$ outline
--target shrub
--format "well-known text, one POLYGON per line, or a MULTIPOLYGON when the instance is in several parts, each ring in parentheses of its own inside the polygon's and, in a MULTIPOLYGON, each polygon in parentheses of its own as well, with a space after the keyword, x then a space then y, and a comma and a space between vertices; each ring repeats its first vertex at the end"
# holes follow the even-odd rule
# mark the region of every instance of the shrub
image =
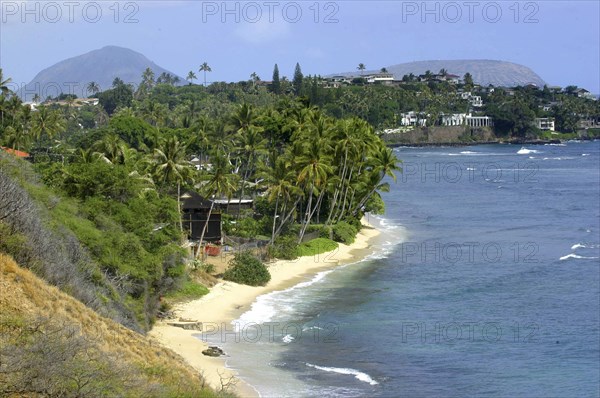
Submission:
POLYGON ((255 257, 248 252, 236 253, 233 259, 230 260, 229 267, 223 275, 223 279, 238 283, 254 286, 264 286, 271 278, 270 274, 266 266, 255 257))
POLYGON ((302 244, 298 246, 298 254, 301 256, 308 256, 315 255, 328 252, 334 250, 338 247, 338 243, 326 238, 318 238, 302 244))
POLYGON ((341 242, 346 244, 350 244, 354 242, 356 234, 358 232, 356 228, 350 224, 344 221, 341 221, 333 226, 333 231, 334 241, 341 242))
POLYGON ((298 257, 298 250, 297 237, 293 235, 286 235, 277 238, 274 245, 270 246, 268 250, 269 256, 275 258, 288 260, 292 260, 298 257))
POLYGON ((327 225, 324 225, 319 231, 319 237, 321 238, 332 239, 333 237, 333 231, 331 226, 327 225))

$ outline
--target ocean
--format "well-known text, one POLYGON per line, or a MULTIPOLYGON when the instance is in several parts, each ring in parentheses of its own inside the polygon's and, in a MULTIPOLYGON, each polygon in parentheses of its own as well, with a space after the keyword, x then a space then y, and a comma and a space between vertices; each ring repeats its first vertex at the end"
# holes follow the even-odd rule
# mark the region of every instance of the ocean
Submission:
POLYGON ((239 371, 241 377, 265 397, 429 397, 452 396, 499 397, 599 397, 600 382, 600 142, 570 142, 558 145, 488 145, 465 147, 399 148, 394 151, 403 162, 404 172, 383 196, 387 214, 368 218, 383 231, 375 243, 375 253, 360 261, 321 273, 292 288, 259 297, 250 310, 237 319, 225 343, 214 340, 229 354, 226 365, 239 371))

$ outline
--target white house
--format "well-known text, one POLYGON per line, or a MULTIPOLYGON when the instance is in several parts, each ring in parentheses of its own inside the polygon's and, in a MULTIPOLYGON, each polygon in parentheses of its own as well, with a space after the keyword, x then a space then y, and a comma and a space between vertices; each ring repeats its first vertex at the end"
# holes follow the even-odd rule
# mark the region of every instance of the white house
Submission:
POLYGON ((491 117, 487 116, 472 116, 470 113, 465 119, 466 125, 470 127, 490 127, 494 125, 493 123, 493 119, 491 117))
POLYGON ((425 126, 427 121, 427 117, 423 114, 419 114, 413 111, 409 111, 411 112, 403 113, 401 115, 401 121, 400 121, 402 126, 425 126))
POLYGON ((457 126, 464 125, 466 121, 466 119, 468 115, 465 113, 462 113, 458 114, 443 114, 440 116, 441 120, 441 125, 446 126, 457 126))
POLYGON ((555 131, 555 122, 554 118, 536 118, 534 121, 535 126, 539 129, 545 131, 555 131))
POLYGON ((470 105, 474 107, 481 107, 483 106, 483 102, 480 96, 477 96, 473 95, 470 91, 468 92, 462 92, 458 93, 461 99, 469 101, 470 105))
POLYGON ((389 73, 379 73, 377 74, 369 75, 365 77, 367 83, 372 83, 389 81, 393 81, 395 79, 394 78, 393 74, 389 73))

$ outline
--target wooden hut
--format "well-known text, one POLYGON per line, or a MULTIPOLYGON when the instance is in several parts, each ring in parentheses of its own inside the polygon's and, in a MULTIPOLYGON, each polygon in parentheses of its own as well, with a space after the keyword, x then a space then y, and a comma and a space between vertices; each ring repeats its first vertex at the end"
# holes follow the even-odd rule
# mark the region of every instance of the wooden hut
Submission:
POLYGON ((203 238, 204 242, 212 242, 217 243, 221 241, 222 234, 221 231, 221 212, 218 206, 214 205, 210 200, 204 198, 194 191, 190 191, 183 194, 180 198, 181 202, 183 227, 184 231, 187 231, 189 240, 199 240, 206 223, 208 224, 203 238), (210 219, 207 218, 210 211, 210 219), (210 210, 212 205, 212 213, 210 210))

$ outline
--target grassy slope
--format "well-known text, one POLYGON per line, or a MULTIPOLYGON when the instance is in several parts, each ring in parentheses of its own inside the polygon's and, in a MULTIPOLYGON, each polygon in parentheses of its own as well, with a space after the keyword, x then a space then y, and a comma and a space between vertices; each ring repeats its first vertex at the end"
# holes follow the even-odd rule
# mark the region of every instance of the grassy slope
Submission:
MULTIPOLYGON (((154 341, 130 330, 111 320, 100 316, 78 301, 54 287, 49 285, 29 271, 20 267, 8 256, 0 254, 0 349, 19 334, 26 324, 39 317, 50 317, 54 321, 78 327, 82 335, 92 338, 99 348, 108 355, 119 355, 121 362, 126 363, 133 372, 146 383, 158 386, 156 396, 185 396, 206 397, 221 396, 210 390, 201 388, 199 375, 176 354, 160 346, 154 341)), ((136 391, 128 391, 127 395, 136 395, 136 391)), ((0 388, 3 381, 0 374, 0 388)))

